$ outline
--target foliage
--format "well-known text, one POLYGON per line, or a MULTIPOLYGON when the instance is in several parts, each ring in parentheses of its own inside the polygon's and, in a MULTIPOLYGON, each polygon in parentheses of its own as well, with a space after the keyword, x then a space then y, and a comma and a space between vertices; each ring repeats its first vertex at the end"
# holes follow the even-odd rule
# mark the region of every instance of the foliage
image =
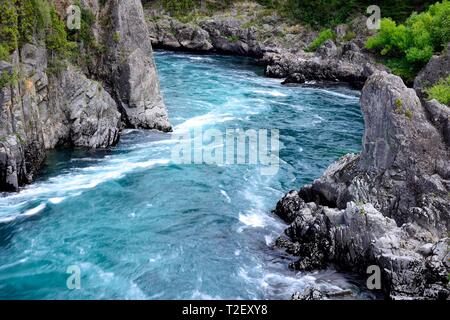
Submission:
POLYGON ((348 42, 349 41, 350 41, 356 38, 356 36, 357 36, 355 32, 351 31, 348 32, 344 35, 343 40, 348 42))
POLYGON ((115 43, 119 43, 121 39, 121 37, 120 32, 115 32, 113 36, 113 40, 115 43))
POLYGON ((384 18, 381 22, 381 28, 376 36, 369 39, 366 44, 366 48, 374 50, 387 58, 386 63, 391 68, 393 72, 403 77, 408 81, 427 63, 433 54, 441 51, 450 40, 450 1, 444 0, 443 2, 434 4, 425 12, 419 14, 414 12, 403 24, 398 24, 390 18, 384 18))
POLYGON ((187 16, 194 11, 204 11, 212 12, 224 9, 230 6, 234 2, 231 0, 214 1, 202 0, 161 0, 162 5, 164 9, 172 15, 178 17, 183 16, 187 16))
MULTIPOLYGON (((347 22, 348 18, 357 13, 365 13, 367 6, 374 4, 373 1, 367 0, 289 0, 259 0, 260 3, 275 8, 286 16, 294 20, 299 20, 316 27, 321 26, 333 26, 338 24, 347 22)), ((415 0, 403 1, 381 0, 375 3, 380 6, 382 13, 384 17, 390 17, 397 21, 401 21, 410 15, 412 11, 422 10, 428 5, 435 2, 435 0, 415 0)))
POLYGON ((47 0, 2 0, 0 3, 0 40, 1 44, 0 55, 3 58, 27 42, 34 42, 45 41, 47 47, 53 56, 58 55, 65 58, 73 47, 73 44, 68 41, 64 23, 60 19, 54 6, 47 0))
POLYGON ((53 58, 56 54, 60 58, 66 58, 70 56, 71 50, 75 49, 76 45, 68 40, 67 31, 66 33, 65 25, 58 15, 55 8, 53 6, 50 10, 50 18, 51 24, 49 28, 47 28, 45 41, 47 49, 51 52, 53 58))
POLYGON ((425 89, 429 99, 435 99, 444 104, 448 106, 450 106, 450 75, 446 78, 442 79, 437 83, 433 86, 427 89, 425 89))
POLYGON ((18 16, 16 8, 16 0, 2 0, 0 3, 0 42, 5 50, 9 52, 13 51, 17 48, 18 44, 19 33, 18 26, 18 16))
POLYGON ((0 60, 9 61, 10 59, 9 49, 6 45, 2 44, 0 44, 0 60))
POLYGON ((227 39, 228 41, 234 43, 238 41, 239 41, 239 36, 235 35, 230 35, 232 36, 228 36, 227 39))
POLYGON ((6 70, 2 70, 4 71, 0 74, 0 89, 2 89, 6 86, 16 83, 18 79, 18 75, 15 69, 12 73, 11 73, 6 70))
MULTIPOLYGON (((364 14, 368 6, 374 4, 372 0, 256 0, 257 2, 273 12, 274 10, 289 20, 303 22, 316 27, 330 27, 338 24, 347 22, 348 18, 357 13, 364 14)), ((202 11, 213 12, 227 8, 233 3, 241 1, 239 0, 173 0, 145 1, 142 3, 160 3, 163 8, 172 15, 178 18, 188 18, 193 12, 202 11)), ((397 21, 402 21, 408 17, 413 11, 421 11, 437 0, 415 0, 403 1, 381 0, 376 3, 381 7, 383 17, 390 17, 397 21)))
POLYGON ((333 31, 330 29, 326 29, 321 32, 320 33, 318 36, 311 44, 308 48, 308 51, 312 52, 317 50, 323 43, 330 39, 335 39, 335 35, 333 31))

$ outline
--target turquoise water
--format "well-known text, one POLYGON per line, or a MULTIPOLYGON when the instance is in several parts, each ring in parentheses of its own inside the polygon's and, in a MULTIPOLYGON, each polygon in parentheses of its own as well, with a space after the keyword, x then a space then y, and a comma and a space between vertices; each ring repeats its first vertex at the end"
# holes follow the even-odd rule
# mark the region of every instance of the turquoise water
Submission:
POLYGON ((175 133, 179 133, 202 127, 207 128, 279 129, 281 137, 280 168, 276 176, 262 176, 256 165, 178 165, 171 162, 172 135, 147 131, 127 130, 117 147, 103 151, 67 150, 50 152, 41 177, 18 194, 4 195, 0 199, 0 299, 231 299, 287 299, 295 291, 313 283, 344 288, 355 287, 355 280, 331 270, 313 273, 296 273, 287 268, 291 258, 271 248, 271 244, 286 226, 270 212, 283 194, 317 178, 328 165, 345 153, 359 151, 363 129, 363 122, 359 107, 358 92, 343 88, 286 87, 280 85, 279 80, 264 78, 262 68, 245 59, 220 56, 206 56, 160 52, 156 56, 162 88, 175 133), (77 265, 81 272, 81 289, 69 290, 66 285, 67 267, 77 265))

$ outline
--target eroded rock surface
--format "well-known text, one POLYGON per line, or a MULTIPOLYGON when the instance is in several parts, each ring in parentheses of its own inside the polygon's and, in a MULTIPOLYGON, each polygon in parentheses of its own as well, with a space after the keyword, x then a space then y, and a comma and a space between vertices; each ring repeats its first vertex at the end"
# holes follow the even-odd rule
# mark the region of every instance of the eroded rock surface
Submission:
POLYGON ((339 48, 332 40, 328 40, 313 53, 284 51, 266 54, 264 60, 267 65, 265 72, 266 76, 278 78, 286 78, 285 83, 303 83, 307 81, 338 82, 345 82, 357 88, 361 88, 364 84, 367 78, 376 71, 384 70, 383 67, 375 63, 368 53, 362 52, 356 43, 352 42, 347 43, 339 48))
MULTIPOLYGON (((25 44, 12 55, 10 64, 0 60, 0 72, 18 78, 0 89, 0 191, 18 191, 20 186, 31 182, 35 177, 45 157, 45 151, 60 145, 94 148, 106 148, 118 142, 120 130, 124 127, 154 129, 170 131, 171 127, 161 94, 150 39, 144 18, 142 5, 139 0, 111 1, 101 4, 96 0, 84 0, 80 3, 86 8, 91 10, 95 19, 92 29, 96 41, 106 47, 106 52, 96 55, 94 63, 77 67, 72 66, 67 62, 67 66, 57 72, 48 73, 47 51, 44 44, 37 40, 32 44, 25 44)), ((68 3, 64 1, 54 1, 58 12, 63 14, 68 3)))
POLYGON ((447 276, 449 269, 448 260, 449 256, 447 234, 450 221, 450 154, 442 131, 428 120, 427 113, 414 90, 407 88, 399 77, 383 72, 377 72, 370 77, 363 88, 361 102, 366 127, 363 143, 363 152, 359 155, 347 155, 329 167, 322 177, 298 191, 292 191, 278 203, 275 213, 291 225, 277 241, 277 245, 300 258, 292 267, 302 270, 313 270, 334 264, 344 269, 366 274, 367 266, 378 265, 382 272, 383 291, 393 299, 414 298, 442 299, 448 297, 447 276))
POLYGON ((99 75, 108 85, 122 113, 125 125, 133 128, 156 129, 163 131, 170 131, 171 127, 160 90, 159 81, 153 55, 150 37, 144 17, 141 1, 137 0, 109 1, 102 12, 105 19, 109 19, 110 25, 102 30, 102 36, 107 45, 108 50, 104 66, 99 75))

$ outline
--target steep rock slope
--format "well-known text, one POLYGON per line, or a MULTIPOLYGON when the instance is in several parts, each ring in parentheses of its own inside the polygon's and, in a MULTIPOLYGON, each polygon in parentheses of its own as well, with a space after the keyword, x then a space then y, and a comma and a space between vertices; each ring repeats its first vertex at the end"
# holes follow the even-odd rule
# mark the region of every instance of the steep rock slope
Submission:
POLYGON ((279 238, 276 244, 301 258, 293 267, 305 270, 310 270, 335 264, 342 268, 365 274, 369 265, 378 265, 382 271, 383 291, 392 298, 445 298, 449 294, 447 286, 448 262, 447 235, 450 219, 450 152, 439 129, 428 120, 428 114, 413 89, 408 89, 399 77, 379 71, 370 77, 363 88, 361 102, 366 127, 363 143, 363 152, 359 155, 347 155, 327 169, 323 176, 299 191, 292 191, 278 203, 275 213, 291 225, 286 231, 286 237, 279 238))
MULTIPOLYGON (((144 17, 144 13, 140 0, 114 0, 107 2, 103 8, 99 7, 96 13, 105 22, 101 26, 100 35, 107 48, 103 66, 98 76, 108 84, 124 117, 125 124, 129 127, 137 128, 154 129, 165 131, 170 131, 171 127, 162 97, 154 59, 150 37, 144 17)), ((92 6, 95 11, 97 6, 92 6)))
MULTIPOLYGON (((32 182, 45 157, 45 150, 61 145, 66 145, 91 148, 102 148, 111 146, 118 142, 120 130, 124 127, 155 129, 170 131, 171 127, 161 94, 151 46, 143 16, 143 10, 140 1, 109 1, 103 6, 96 0, 87 0, 80 3, 86 8, 91 9, 95 17, 93 32, 99 43, 103 44, 108 50, 97 58, 97 68, 88 75, 97 80, 91 80, 85 75, 86 69, 68 65, 57 72, 48 72, 47 51, 44 44, 37 39, 34 44, 26 44, 17 49, 11 57, 11 62, 0 61, 0 74, 18 78, 0 89, 0 191, 18 191, 20 186, 32 182)), ((62 16, 68 4, 64 1, 56 1, 56 6, 62 16)))

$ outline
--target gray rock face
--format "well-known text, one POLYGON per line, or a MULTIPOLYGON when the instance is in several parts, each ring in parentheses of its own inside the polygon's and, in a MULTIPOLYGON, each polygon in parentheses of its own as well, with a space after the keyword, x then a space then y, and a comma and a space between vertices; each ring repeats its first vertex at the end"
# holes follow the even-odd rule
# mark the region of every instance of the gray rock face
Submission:
POLYGON ((306 81, 346 82, 357 88, 361 88, 368 77, 376 71, 385 69, 377 64, 367 53, 363 53, 355 43, 351 42, 346 44, 342 47, 337 47, 333 41, 328 40, 314 53, 296 52, 284 51, 272 53, 266 53, 263 60, 267 65, 265 72, 266 76, 277 78, 286 78, 285 83, 302 83, 306 81))
POLYGON ((178 50, 209 52, 213 51, 230 54, 255 57, 262 57, 262 51, 260 45, 256 39, 255 29, 242 27, 243 22, 235 18, 231 17, 210 19, 202 21, 197 25, 190 23, 182 23, 177 20, 167 16, 163 16, 156 20, 148 22, 150 35, 153 45, 157 47, 178 50))
POLYGON ((450 74, 450 44, 449 42, 447 49, 440 55, 433 56, 428 63, 424 68, 417 76, 414 82, 414 88, 419 94, 424 99, 424 89, 432 86, 437 83, 440 79, 445 78, 450 74))
POLYGON ((262 51, 258 42, 256 39, 255 31, 251 28, 246 29, 241 27, 242 23, 232 17, 227 19, 219 20, 208 20, 201 23, 201 27, 209 33, 213 47, 220 52, 230 53, 247 56, 258 57, 262 57, 262 51))
POLYGON ((118 141, 119 131, 121 127, 120 118, 116 103, 100 84, 88 79, 73 67, 69 67, 58 76, 54 76, 49 79, 46 72, 47 64, 47 53, 44 48, 29 44, 25 44, 21 50, 21 55, 13 54, 13 64, 0 63, 2 70, 20 70, 21 76, 17 84, 9 85, 1 90, 0 99, 1 112, 0 121, 0 190, 7 191, 18 191, 20 185, 32 182, 45 157, 45 150, 64 144, 92 148, 107 147, 114 144, 118 141))
POLYGON ((450 147, 450 108, 438 102, 437 100, 433 99, 433 100, 424 102, 424 106, 430 116, 431 121, 440 132, 444 139, 448 147, 450 147))
POLYGON ((142 5, 139 0, 118 0, 108 2, 109 9, 105 12, 110 12, 110 16, 105 18, 111 19, 111 27, 103 31, 108 47, 108 52, 104 72, 101 76, 109 85, 112 89, 112 94, 118 104, 126 126, 134 128, 156 129, 164 131, 170 131, 171 127, 162 97, 154 61, 150 37, 144 17, 142 5))
POLYGON ((46 75, 43 71, 46 67, 46 51, 30 45, 25 46, 21 57, 17 52, 12 55, 12 64, 0 63, 1 68, 0 72, 19 72, 23 75, 17 83, 13 83, 1 89, 0 98, 0 190, 9 191, 17 191, 19 186, 32 180, 44 159, 44 143, 39 114, 39 106, 45 102, 45 92, 48 81, 46 75), (19 64, 22 59, 23 64, 19 64))
MULTIPOLYGON (((88 79, 81 73, 76 71, 74 67, 68 67, 61 75, 52 81, 52 92, 50 98, 51 104, 56 104, 54 110, 58 105, 66 119, 61 123, 67 123, 67 129, 61 131, 68 133, 68 136, 60 135, 58 141, 66 141, 74 146, 94 148, 104 148, 116 144, 119 138, 119 133, 121 126, 121 115, 118 111, 117 105, 110 95, 104 89, 101 84, 88 79)), ((51 122, 61 122, 59 118, 51 122)))
MULTIPOLYGON (((442 131, 429 122, 426 111, 413 89, 407 88, 399 77, 382 72, 371 76, 363 88, 361 102, 366 127, 363 143, 363 152, 359 155, 347 155, 329 167, 321 178, 297 192, 291 192, 278 203, 275 213, 291 225, 286 231, 287 238, 283 237, 276 242, 278 246, 286 248, 288 252, 301 257, 292 267, 304 270, 311 270, 333 264, 365 275, 368 265, 378 265, 382 271, 383 291, 392 298, 444 298, 448 296, 445 274, 449 272, 448 251, 443 253, 438 249, 445 243, 450 221, 450 186, 449 182, 450 156, 442 131)), ((436 112, 438 120, 442 111, 436 112)))
MULTIPOLYGON (((102 148, 114 145, 118 140, 123 121, 129 127, 157 129, 167 131, 171 128, 161 95, 150 41, 143 14, 142 4, 139 0, 111 1, 101 6, 97 0, 83 0, 81 4, 91 9, 97 18, 93 26, 93 33, 99 43, 107 44, 108 50, 105 56, 98 57, 97 66, 89 72, 98 79, 102 79, 103 83, 90 80, 79 70, 70 66, 58 74, 50 77, 47 74, 47 53, 44 47, 26 44, 13 55, 11 65, 0 60, 0 72, 10 72, 17 71, 20 76, 17 84, 8 85, 0 90, 0 191, 18 191, 19 187, 33 180, 45 157, 45 150, 60 145, 68 145, 92 148, 102 148), (108 27, 98 21, 108 21, 108 27)), ((58 1, 57 5, 63 8, 66 4, 58 1)))
POLYGON ((161 19, 156 22, 150 22, 148 23, 151 40, 153 45, 161 48, 176 49, 191 51, 203 51, 207 52, 212 50, 213 48, 208 32, 193 24, 185 24, 173 19, 168 18, 166 19, 161 19))

